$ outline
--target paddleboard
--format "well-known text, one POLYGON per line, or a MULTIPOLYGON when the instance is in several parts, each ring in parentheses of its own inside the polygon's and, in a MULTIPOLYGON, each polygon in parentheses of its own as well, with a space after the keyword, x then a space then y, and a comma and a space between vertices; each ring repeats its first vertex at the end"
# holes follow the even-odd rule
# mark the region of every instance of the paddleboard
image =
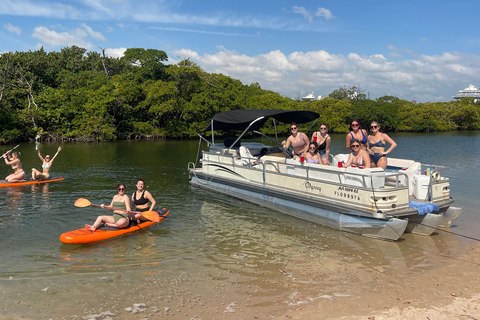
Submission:
POLYGON ((58 178, 51 178, 43 180, 24 180, 20 182, 7 182, 4 180, 0 180, 0 188, 5 187, 11 187, 29 185, 36 184, 53 182, 60 181, 64 180, 63 176, 58 178))
MULTIPOLYGON (((101 241, 118 237, 127 234, 149 227, 156 223, 152 221, 145 221, 137 225, 130 225, 129 227, 120 229, 111 227, 101 227, 93 232, 84 228, 67 232, 60 235, 60 241, 64 243, 71 244, 86 244, 93 243, 101 241)), ((160 223, 168 216, 169 212, 168 210, 164 208, 158 213, 154 212, 159 215, 160 223)), ((151 213, 154 211, 150 211, 151 213)))

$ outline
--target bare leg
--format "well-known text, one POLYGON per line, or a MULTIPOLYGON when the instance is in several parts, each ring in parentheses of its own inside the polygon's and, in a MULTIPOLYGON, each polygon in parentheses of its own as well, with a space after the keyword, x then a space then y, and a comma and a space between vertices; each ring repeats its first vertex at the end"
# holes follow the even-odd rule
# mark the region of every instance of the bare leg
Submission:
POLYGON ((8 176, 4 179, 8 182, 21 182, 25 177, 25 173, 23 172, 19 173, 15 173, 8 176))
POLYGON ((107 223, 106 221, 105 226, 111 227, 122 228, 123 228, 127 227, 129 223, 129 220, 124 218, 121 219, 120 218, 117 222, 111 223, 107 223))
POLYGON ((103 224, 107 225, 107 223, 112 224, 116 223, 115 222, 115 218, 114 220, 113 216, 98 216, 96 220, 93 225, 90 225, 86 224, 85 227, 88 230, 93 232, 94 231, 100 226, 103 224))
POLYGON ((387 164, 387 159, 386 157, 382 157, 378 160, 377 165, 377 167, 380 167, 384 169, 385 170, 386 170, 387 164))

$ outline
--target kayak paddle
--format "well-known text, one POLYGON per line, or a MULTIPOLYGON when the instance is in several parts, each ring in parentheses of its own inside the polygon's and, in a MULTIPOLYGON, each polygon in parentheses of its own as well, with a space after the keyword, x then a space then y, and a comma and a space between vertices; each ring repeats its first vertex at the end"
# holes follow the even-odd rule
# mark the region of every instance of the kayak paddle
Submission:
POLYGON ((5 157, 7 153, 11 152, 12 151, 21 145, 19 144, 17 145, 3 154, 1 157, 5 157))
MULTIPOLYGON (((153 211, 147 211, 143 212, 120 209, 109 206, 104 206, 103 208, 110 210, 115 210, 120 211, 137 214, 140 214, 147 219, 154 222, 158 222, 160 221, 160 217, 167 218, 167 216, 159 216, 157 212, 153 211)), ((89 205, 100 207, 102 205, 91 203, 88 199, 80 198, 75 201, 74 205, 77 207, 82 207, 80 208, 91 206, 89 205)))

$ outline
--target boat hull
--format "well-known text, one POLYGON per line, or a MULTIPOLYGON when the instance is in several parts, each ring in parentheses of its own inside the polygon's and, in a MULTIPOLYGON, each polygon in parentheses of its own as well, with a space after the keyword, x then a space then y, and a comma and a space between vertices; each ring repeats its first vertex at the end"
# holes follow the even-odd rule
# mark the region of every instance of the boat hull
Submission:
POLYGON ((191 185, 201 187, 216 192, 231 196, 265 207, 299 218, 338 230, 349 232, 369 237, 395 241, 404 233, 408 223, 408 220, 394 218, 386 219, 378 219, 341 213, 331 210, 297 202, 283 198, 264 193, 228 185, 209 180, 202 179, 195 175, 190 180, 191 185))

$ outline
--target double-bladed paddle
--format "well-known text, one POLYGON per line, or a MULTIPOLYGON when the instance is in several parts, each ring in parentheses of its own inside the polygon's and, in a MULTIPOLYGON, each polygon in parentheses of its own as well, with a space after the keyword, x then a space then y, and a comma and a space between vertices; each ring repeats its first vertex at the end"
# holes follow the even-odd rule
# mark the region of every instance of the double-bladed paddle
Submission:
MULTIPOLYGON (((153 211, 147 211, 143 212, 120 209, 109 206, 104 206, 102 207, 108 210, 113 210, 120 211, 137 214, 140 214, 147 219, 154 222, 158 222, 160 221, 160 217, 167 218, 167 216, 162 215, 161 217, 157 212, 153 211)), ((101 207, 101 205, 92 203, 87 199, 81 198, 80 198, 75 201, 74 205, 77 207, 87 207, 92 205, 93 206, 101 207)))

